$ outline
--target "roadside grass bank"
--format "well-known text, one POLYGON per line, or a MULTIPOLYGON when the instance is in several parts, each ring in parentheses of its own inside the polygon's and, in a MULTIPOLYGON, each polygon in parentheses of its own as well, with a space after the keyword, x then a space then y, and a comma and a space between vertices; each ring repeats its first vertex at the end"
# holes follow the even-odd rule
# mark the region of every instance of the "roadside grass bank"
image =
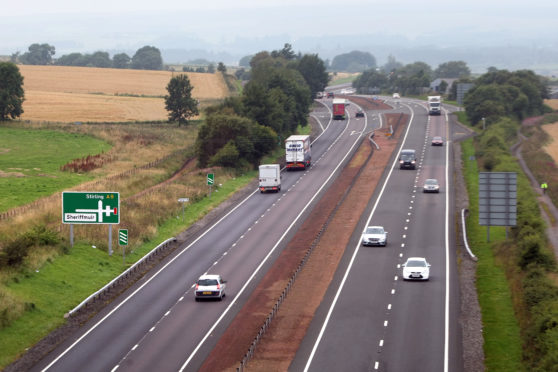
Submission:
POLYGON ((485 363, 487 371, 519 371, 523 369, 521 361, 521 343, 519 326, 514 312, 511 293, 504 269, 493 251, 495 243, 505 240, 505 227, 490 227, 490 239, 488 243, 486 226, 480 226, 478 222, 478 175, 479 171, 475 157, 475 151, 472 138, 461 143, 465 179, 469 195, 469 214, 467 220, 467 235, 473 251, 478 258, 476 283, 482 316, 483 328, 485 363))
POLYGON ((466 180, 469 190, 471 212, 468 218, 467 224, 473 248, 479 257, 477 273, 477 286, 483 319, 487 370, 506 371, 515 370, 553 371, 558 364, 558 287, 555 282, 556 262, 546 231, 546 223, 542 217, 536 193, 517 161, 510 152, 510 147, 518 141, 519 122, 510 118, 501 118, 464 143, 463 161, 466 166, 466 180), (477 175, 479 171, 492 172, 513 172, 517 174, 517 222, 505 235, 503 228, 490 227, 490 242, 487 242, 486 227, 478 226, 478 182, 477 175))
MULTIPOLYGON (((163 241, 185 230, 257 177, 257 171, 238 171, 220 168, 196 169, 192 151, 197 125, 186 128, 177 128, 167 123, 170 133, 147 125, 138 125, 135 130, 128 125, 61 125, 71 130, 93 129, 97 138, 112 136, 113 143, 133 141, 132 145, 115 145, 120 151, 115 155, 122 163, 117 168, 119 173, 115 174, 104 167, 94 170, 95 179, 75 188, 83 190, 119 190, 121 194, 121 224, 113 227, 113 256, 108 256, 107 226, 74 225, 75 243, 73 248, 68 247, 69 226, 60 224, 60 195, 56 193, 38 210, 7 221, 0 228, 0 235, 8 238, 0 243, 4 246, 20 240, 27 242, 31 236, 35 245, 29 246, 30 254, 22 259, 22 263, 15 267, 3 267, 0 271, 0 368, 4 368, 45 336, 65 323, 63 315, 130 266, 163 241), (116 233, 117 228, 129 228, 129 241, 124 264, 116 233), (149 155, 143 154, 144 147, 154 147, 147 153, 161 160, 146 168, 139 167, 149 155), (207 173, 215 173, 215 184, 209 197, 206 179, 207 173), (183 212, 182 205, 177 199, 189 196, 183 212), (157 140, 169 143, 163 153, 157 140), (51 244, 39 244, 44 240, 49 240, 51 244), (128 137, 128 141, 118 140, 128 137)), ((277 150, 262 159, 261 163, 282 163, 285 152, 281 145, 277 150)), ((308 133, 310 128, 299 128, 299 133, 308 133)))
POLYGON ((167 238, 176 235, 204 216, 238 190, 250 183, 256 176, 256 171, 251 171, 239 177, 231 177, 225 181, 216 173, 216 183, 222 182, 221 186, 215 188, 210 197, 206 196, 185 207, 183 220, 181 207, 159 225, 152 239, 126 253, 126 262, 123 263, 122 251, 113 243, 115 253, 110 257, 104 250, 93 248, 90 242, 82 241, 76 242, 73 249, 67 248, 68 253, 49 260, 37 270, 28 269, 19 273, 12 273, 10 278, 4 277, 4 285, 2 289, 11 296, 24 300, 24 311, 21 316, 0 330, 0 368, 4 368, 25 352, 25 350, 65 322, 63 316, 85 298, 100 288, 122 272, 167 238))

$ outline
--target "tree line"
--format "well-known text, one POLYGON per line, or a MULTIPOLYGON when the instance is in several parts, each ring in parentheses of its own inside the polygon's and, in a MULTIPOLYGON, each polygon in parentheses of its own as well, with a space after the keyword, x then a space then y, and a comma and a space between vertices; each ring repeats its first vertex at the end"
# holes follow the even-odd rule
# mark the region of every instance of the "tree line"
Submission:
POLYGON ((107 68, 159 70, 163 69, 163 62, 160 50, 153 46, 145 46, 138 49, 132 57, 128 56, 125 52, 116 54, 111 58, 108 52, 98 51, 91 54, 73 53, 67 54, 55 59, 54 56, 56 52, 55 47, 46 43, 42 44, 35 43, 28 47, 28 51, 22 54, 18 52, 11 55, 11 62, 32 65, 50 65, 71 66, 94 67, 107 68))
MULTIPOLYGON (((440 64, 435 70, 424 62, 419 61, 404 65, 396 60, 393 56, 389 56, 386 64, 380 67, 374 67, 366 70, 353 81, 353 87, 357 89, 357 92, 367 94, 390 93, 397 92, 404 95, 418 95, 429 89, 431 81, 437 78, 442 78, 459 79, 459 81, 469 81, 472 72, 464 61, 451 61, 440 64)), ((440 89, 443 93, 446 91, 447 83, 442 82, 440 89)))

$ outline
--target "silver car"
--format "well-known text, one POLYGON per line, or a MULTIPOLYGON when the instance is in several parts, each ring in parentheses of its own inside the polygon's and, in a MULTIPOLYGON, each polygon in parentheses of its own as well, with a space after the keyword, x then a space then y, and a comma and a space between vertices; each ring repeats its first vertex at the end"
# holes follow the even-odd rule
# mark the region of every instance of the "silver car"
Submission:
POLYGON ((223 297, 225 297, 226 281, 222 279, 220 275, 202 275, 196 283, 195 290, 195 300, 198 301, 203 298, 212 298, 222 300, 223 297))
POLYGON ((387 246, 387 233, 382 226, 368 226, 364 232, 362 236, 362 245, 367 246, 387 246))
POLYGON ((432 192, 433 193, 439 193, 439 184, 437 180, 438 179, 427 179, 424 184, 423 188, 423 192, 426 193, 432 192))
POLYGON ((430 265, 425 258, 421 257, 411 257, 402 265, 403 269, 403 280, 429 280, 429 275, 430 265))

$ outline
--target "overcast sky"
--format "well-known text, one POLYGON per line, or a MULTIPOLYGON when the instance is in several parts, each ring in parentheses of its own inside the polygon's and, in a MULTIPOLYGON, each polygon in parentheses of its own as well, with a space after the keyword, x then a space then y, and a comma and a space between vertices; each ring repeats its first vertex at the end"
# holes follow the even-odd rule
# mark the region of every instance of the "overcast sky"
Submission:
MULTIPOLYGON (((0 54, 8 55, 17 51, 25 52, 31 43, 48 43, 56 47, 56 56, 73 52, 91 52, 99 50, 135 50, 144 45, 151 45, 161 48, 177 48, 188 49, 195 39, 211 43, 216 51, 221 46, 243 38, 255 39, 278 35, 283 42, 290 42, 297 51, 297 40, 313 37, 368 34, 402 37, 410 42, 430 40, 441 45, 466 42, 476 43, 479 33, 508 44, 516 40, 557 40, 558 1, 546 0, 464 0, 457 2, 453 0, 381 0, 213 0, 209 1, 173 0, 158 1, 128 0, 36 0, 14 1, 2 0, 0 19, 0 54)), ((280 49, 281 43, 268 49, 280 49)))

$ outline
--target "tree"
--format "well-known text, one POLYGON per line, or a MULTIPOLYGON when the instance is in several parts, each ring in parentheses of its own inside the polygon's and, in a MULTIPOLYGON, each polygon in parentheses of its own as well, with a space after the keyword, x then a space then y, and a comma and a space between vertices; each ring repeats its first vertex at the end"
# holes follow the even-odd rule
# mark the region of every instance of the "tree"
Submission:
POLYGON ((352 52, 335 56, 331 64, 331 69, 335 71, 356 72, 361 72, 368 69, 376 67, 376 60, 374 56, 367 52, 356 51, 352 51, 352 52))
POLYGON ((414 94, 420 94, 423 88, 428 87, 432 78, 432 70, 430 66, 423 62, 415 62, 411 64, 408 64, 390 74, 390 84, 392 89, 405 95, 414 94))
POLYGON ((125 53, 118 53, 120 54, 115 54, 113 57, 113 66, 114 68, 125 69, 129 67, 130 65, 131 58, 125 53))
POLYGON ((388 57, 388 61, 382 66, 382 70, 386 73, 388 74, 399 69, 403 67, 403 64, 397 61, 393 55, 389 55, 388 57))
POLYGON ((271 52, 271 57, 276 58, 281 57, 287 60, 292 60, 296 59, 296 55, 294 51, 292 49, 292 45, 288 43, 285 43, 283 49, 279 50, 275 50, 271 52))
POLYGON ((302 75, 311 91, 312 97, 315 97, 316 93, 324 90, 327 85, 329 80, 329 76, 323 61, 319 58, 317 54, 309 55, 311 54, 306 54, 300 59, 294 62, 294 66, 302 75))
POLYGON ((217 71, 222 72, 220 73, 225 74, 227 71, 227 69, 225 65, 221 62, 218 63, 217 71))
POLYGON ((449 61, 439 65, 434 72, 434 76, 438 78, 462 78, 467 77, 471 75, 471 71, 467 65, 464 61, 449 61))
POLYGON ((496 122, 500 116, 514 116, 519 119, 529 116, 540 115, 544 110, 544 98, 548 98, 548 93, 546 82, 532 71, 526 70, 511 72, 504 70, 493 70, 476 78, 475 85, 466 95, 464 102, 467 115, 473 123, 478 123, 483 116, 489 122, 496 122))
POLYGON ((232 113, 216 112, 208 115, 204 123, 200 126, 196 143, 196 151, 199 166, 204 167, 208 165, 220 165, 228 167, 242 167, 248 164, 257 165, 262 156, 275 148, 277 135, 274 131, 251 120, 232 113))
POLYGON ((9 118, 14 119, 19 116, 24 112, 22 106, 24 99, 23 78, 19 71, 19 69, 14 63, 8 62, 0 62, 0 121, 8 120, 9 118))
POLYGON ((165 96, 165 106, 167 111, 169 111, 168 117, 170 121, 178 121, 179 125, 188 123, 188 119, 193 116, 199 114, 198 107, 198 102, 192 97, 191 92, 193 88, 187 75, 182 74, 172 78, 167 86, 167 90, 169 94, 165 96))
POLYGON ((90 60, 88 64, 89 65, 94 67, 107 68, 112 66, 112 62, 108 53, 107 52, 98 51, 94 53, 90 56, 90 60))
POLYGON ((388 78, 385 73, 376 71, 376 69, 371 69, 365 71, 360 75, 353 81, 352 86, 357 89, 358 92, 367 94, 372 93, 378 93, 389 88, 389 83, 388 78))
POLYGON ((160 51, 158 48, 151 46, 144 46, 136 51, 136 52, 132 58, 131 65, 132 69, 157 70, 162 70, 163 66, 163 63, 160 51))
POLYGON ((71 53, 67 55, 64 55, 58 58, 55 63, 56 65, 65 66, 84 66, 86 65, 84 57, 81 53, 71 53))
POLYGON ((55 53, 55 47, 48 44, 40 44, 36 43, 29 46, 28 51, 19 57, 20 62, 24 64, 35 65, 47 65, 52 63, 52 57, 55 53))
POLYGON ((213 63, 210 63, 207 68, 207 72, 211 74, 213 74, 215 71, 215 67, 213 63))
POLYGON ((239 61, 239 66, 242 67, 250 67, 250 64, 252 57, 253 59, 253 55, 243 56, 239 61))

